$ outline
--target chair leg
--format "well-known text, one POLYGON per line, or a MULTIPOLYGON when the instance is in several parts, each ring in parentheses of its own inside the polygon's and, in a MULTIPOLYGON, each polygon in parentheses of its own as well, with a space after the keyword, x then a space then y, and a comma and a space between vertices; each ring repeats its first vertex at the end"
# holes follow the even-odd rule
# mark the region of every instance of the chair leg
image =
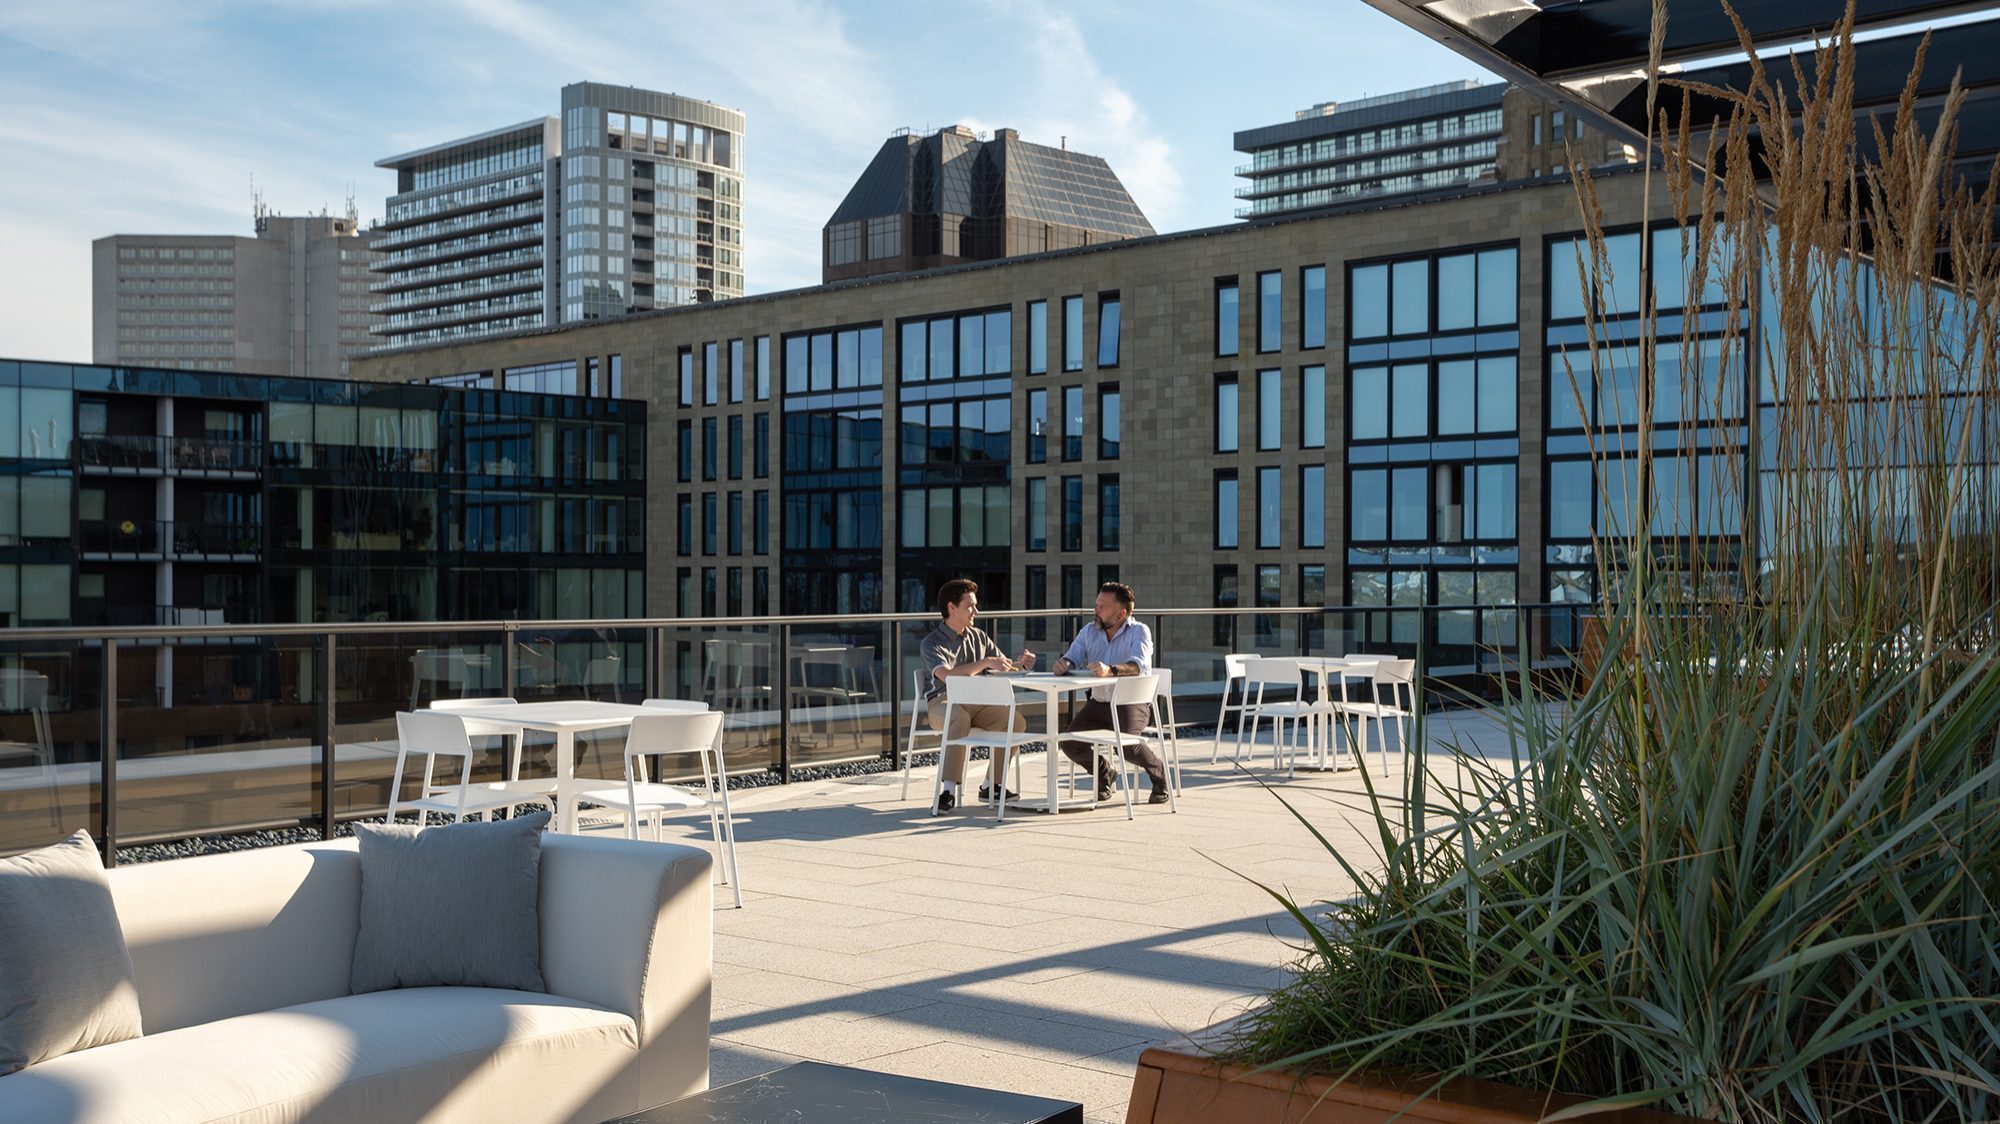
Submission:
POLYGON ((1114 749, 1119 761, 1120 769, 1120 784, 1124 794, 1128 821, 1135 818, 1135 802, 1134 797, 1135 779, 1132 773, 1130 758, 1125 751, 1125 747, 1122 737, 1117 742, 1114 749))

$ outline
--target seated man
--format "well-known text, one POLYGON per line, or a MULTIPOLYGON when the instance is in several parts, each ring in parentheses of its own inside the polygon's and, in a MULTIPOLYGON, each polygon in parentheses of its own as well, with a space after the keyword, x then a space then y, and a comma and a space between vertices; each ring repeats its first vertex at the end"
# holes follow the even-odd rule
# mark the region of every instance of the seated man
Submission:
MULTIPOLYGON (((1125 676, 1149 674, 1154 647, 1148 626, 1130 618, 1136 602, 1133 591, 1123 583, 1108 582, 1101 586, 1095 601, 1095 621, 1080 632, 1053 669, 1059 675, 1077 667, 1094 676, 1125 676)), ((1143 742, 1125 749, 1126 758, 1146 772, 1152 786, 1149 804, 1167 803, 1168 791, 1163 762, 1155 750, 1143 742)), ((1067 726, 1068 730, 1099 730, 1112 728, 1109 687, 1093 690, 1091 700, 1077 710, 1067 726)), ((1135 736, 1149 725, 1151 703, 1120 706, 1116 718, 1119 729, 1135 736)), ((1088 742, 1065 740, 1060 747, 1076 763, 1089 769, 1095 757, 1088 742)), ((1097 765, 1096 799, 1101 802, 1111 799, 1113 776, 1108 760, 1097 765)))
MULTIPOLYGON (((964 578, 946 582, 937 594, 942 623, 923 638, 921 649, 930 675, 925 696, 930 726, 944 731, 946 741, 964 737, 973 729, 1006 730, 1008 709, 996 706, 955 707, 949 729, 943 724, 948 701, 945 680, 951 676, 983 674, 988 671, 1017 669, 985 632, 972 624, 978 613, 977 584, 964 578)), ((964 778, 969 747, 947 745, 941 754, 940 769, 943 781, 935 812, 950 812, 957 803, 957 791, 964 778)), ((981 801, 995 799, 996 785, 1005 783, 1006 753, 996 750, 991 773, 997 784, 981 788, 981 801)), ((1026 649, 1020 654, 1019 667, 1032 667, 1036 656, 1026 649)), ((1015 712, 1013 730, 1025 730, 1025 717, 1015 712)))

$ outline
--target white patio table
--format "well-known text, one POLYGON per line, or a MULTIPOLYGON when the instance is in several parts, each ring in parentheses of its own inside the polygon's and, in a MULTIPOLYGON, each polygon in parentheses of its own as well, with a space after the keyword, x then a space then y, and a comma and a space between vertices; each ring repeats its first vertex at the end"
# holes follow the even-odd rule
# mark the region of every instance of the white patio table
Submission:
POLYGON ((574 745, 576 732, 628 727, 635 716, 661 714, 660 710, 639 705, 592 701, 551 701, 487 707, 470 706, 451 710, 450 714, 466 718, 478 718, 554 733, 558 811, 555 830, 566 833, 576 833, 578 821, 574 798, 574 745))
MULTIPOLYGON (((1370 681, 1383 658, 1378 656, 1339 656, 1335 657, 1301 657, 1296 660, 1301 669, 1312 673, 1318 678, 1316 701, 1329 700, 1329 680, 1337 676, 1342 698, 1350 676, 1370 681)), ((1314 739, 1313 761, 1300 767, 1316 770, 1351 769, 1358 766, 1358 751, 1351 754, 1347 763, 1342 766, 1328 744, 1329 739, 1314 739)))
MULTIPOLYGON (((1045 757, 1047 769, 1047 799, 1008 801, 1009 808, 1026 808, 1053 814, 1067 808, 1092 808, 1096 806, 1095 795, 1078 797, 1066 802, 1061 799, 1058 790, 1058 757, 1062 755, 1058 745, 1060 733, 1057 702, 1061 696, 1117 683, 1116 678, 1073 674, 1060 676, 1043 672, 995 673, 1005 676, 1017 690, 1039 693, 1044 697, 1046 726, 1048 737, 1045 757)), ((997 783, 1005 784, 1004 774, 997 783)))

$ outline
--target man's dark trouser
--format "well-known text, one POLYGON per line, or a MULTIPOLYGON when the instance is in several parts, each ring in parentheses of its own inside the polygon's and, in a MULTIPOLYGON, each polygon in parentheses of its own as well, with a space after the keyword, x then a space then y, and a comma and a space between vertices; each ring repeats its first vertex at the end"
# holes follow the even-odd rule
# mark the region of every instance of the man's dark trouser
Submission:
MULTIPOLYGON (((1124 751, 1127 759, 1146 773, 1155 789, 1164 790, 1166 784, 1164 766, 1160 757, 1152 748, 1141 742, 1126 746, 1124 751)), ((1065 730, 1101 730, 1111 727, 1110 703, 1091 699, 1077 710, 1065 730)), ((1137 735, 1149 724, 1151 706, 1147 704, 1118 706, 1118 728, 1129 735, 1137 735)), ((1089 742, 1065 740, 1059 743, 1063 751, 1070 759, 1086 769, 1091 769, 1094 756, 1089 742)), ((1108 761, 1097 770, 1099 784, 1108 784, 1113 774, 1108 761)))

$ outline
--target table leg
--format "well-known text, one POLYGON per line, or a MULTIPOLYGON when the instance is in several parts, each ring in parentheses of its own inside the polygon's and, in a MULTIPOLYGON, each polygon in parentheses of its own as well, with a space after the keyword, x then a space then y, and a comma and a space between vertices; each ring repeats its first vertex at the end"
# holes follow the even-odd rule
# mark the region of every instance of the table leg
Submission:
POLYGON ((1058 787, 1058 776, 1057 757, 1060 753, 1057 738, 1059 730, 1057 722, 1057 696, 1055 692, 1045 692, 1045 718, 1048 737, 1045 750, 1047 782, 1047 802, 1045 812, 1052 815, 1060 813, 1060 793, 1058 787))
POLYGON ((574 731, 567 729, 556 729, 555 734, 555 745, 558 813, 556 831, 573 835, 578 829, 578 821, 574 798, 574 731))

